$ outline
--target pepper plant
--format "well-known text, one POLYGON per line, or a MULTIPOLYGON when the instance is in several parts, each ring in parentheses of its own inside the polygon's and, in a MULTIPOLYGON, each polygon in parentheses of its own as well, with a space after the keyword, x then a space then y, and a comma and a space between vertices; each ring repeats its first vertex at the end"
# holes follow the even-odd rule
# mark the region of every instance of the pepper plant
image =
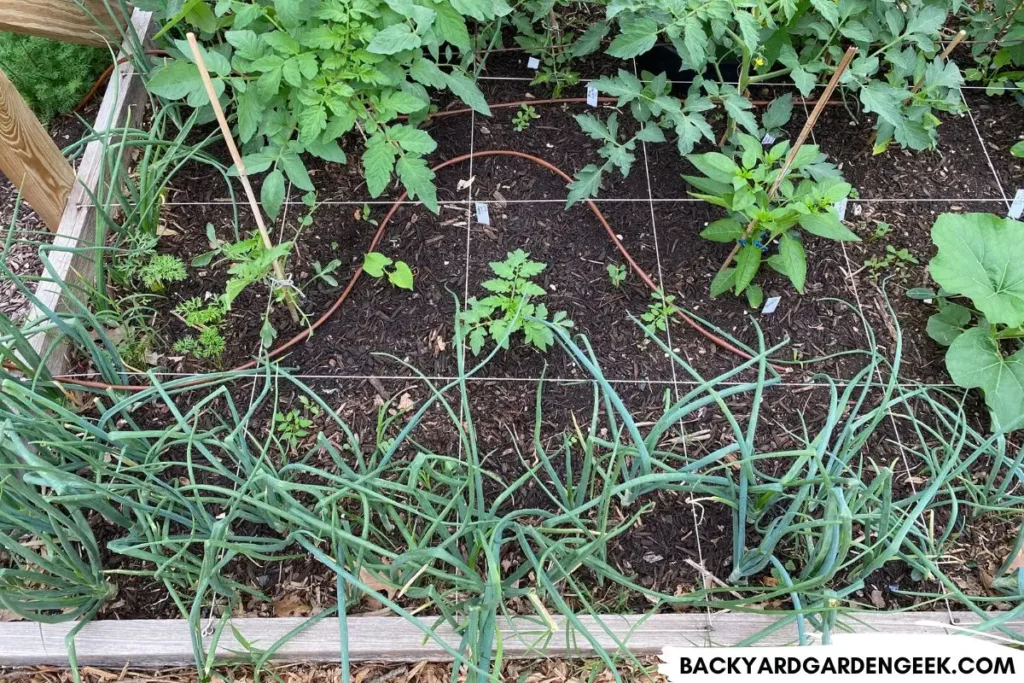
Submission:
MULTIPOLYGON (((763 263, 786 276, 800 293, 804 291, 807 269, 806 249, 800 231, 835 241, 859 241, 858 237, 843 225, 834 206, 849 196, 852 188, 815 145, 803 145, 793 154, 786 175, 779 180, 791 151, 790 141, 779 142, 766 149, 761 138, 741 132, 736 134, 737 146, 727 146, 720 152, 688 155, 688 159, 702 175, 683 178, 698 191, 689 194, 728 211, 728 216, 710 224, 699 234, 709 241, 738 245, 734 265, 721 269, 710 284, 712 297, 731 291, 738 295, 746 293, 752 306, 757 306, 764 296, 753 283, 763 263)), ((766 129, 780 127, 789 117, 791 102, 779 98, 766 112, 762 120, 766 129)))
POLYGON ((937 300, 938 310, 928 321, 927 331, 931 338, 948 348, 945 361, 953 382, 964 388, 981 388, 997 429, 1020 427, 1016 422, 1024 416, 1024 349, 1021 344, 1024 334, 1024 222, 988 214, 941 214, 932 227, 932 239, 938 251, 929 264, 931 276, 940 287, 939 291, 911 290, 910 296, 937 300))
MULTIPOLYGON (((396 175, 410 195, 438 212, 433 173, 423 157, 437 147, 430 135, 416 126, 427 116, 431 102, 427 88, 448 89, 480 114, 490 113, 482 94, 454 54, 457 49, 468 63, 472 46, 466 23, 467 18, 488 21, 511 11, 505 0, 197 0, 141 0, 135 5, 158 12, 168 36, 182 23, 202 32, 206 61, 217 92, 231 104, 235 133, 244 147, 246 170, 253 174, 266 173, 261 190, 262 203, 272 218, 277 216, 285 196, 286 180, 307 193, 314 189, 302 157, 307 154, 330 162, 348 163, 339 141, 346 134, 356 135, 364 144, 361 162, 370 196, 380 197, 396 175)), ((172 39, 167 47, 172 56, 154 71, 148 84, 152 93, 171 100, 183 100, 193 107, 205 106, 206 96, 198 70, 184 41, 172 39)))

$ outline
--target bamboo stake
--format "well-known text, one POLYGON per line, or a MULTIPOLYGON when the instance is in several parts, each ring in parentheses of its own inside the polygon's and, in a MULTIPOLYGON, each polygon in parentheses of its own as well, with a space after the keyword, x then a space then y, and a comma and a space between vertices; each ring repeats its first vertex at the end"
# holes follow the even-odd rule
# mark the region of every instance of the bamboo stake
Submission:
MULTIPOLYGON (((943 51, 940 56, 941 61, 945 61, 956 47, 966 36, 966 30, 960 30, 943 51)), ((913 95, 917 93, 924 84, 924 76, 918 79, 911 90, 911 97, 909 97, 903 102, 905 103, 909 101, 913 95)))
MULTIPOLYGON (((247 172, 219 101, 195 35, 189 31, 187 38, 198 69, 234 164, 238 170, 240 179, 252 210, 265 248, 269 250, 274 246, 264 222, 261 210, 248 177, 247 172)), ((300 318, 291 290, 285 289, 285 301, 294 322, 299 322, 300 318)), ((279 260, 275 259, 273 265, 276 279, 282 282, 286 280, 285 272, 279 260)))
MULTIPOLYGON (((808 118, 789 153, 775 181, 768 192, 768 201, 773 199, 790 168, 797 153, 806 140, 839 83, 841 77, 857 52, 857 48, 852 46, 847 50, 822 94, 808 118)), ((730 265, 740 248, 738 241, 717 272, 723 272, 730 265)), ((756 217, 748 225, 744 232, 742 239, 748 239, 759 222, 756 217)))

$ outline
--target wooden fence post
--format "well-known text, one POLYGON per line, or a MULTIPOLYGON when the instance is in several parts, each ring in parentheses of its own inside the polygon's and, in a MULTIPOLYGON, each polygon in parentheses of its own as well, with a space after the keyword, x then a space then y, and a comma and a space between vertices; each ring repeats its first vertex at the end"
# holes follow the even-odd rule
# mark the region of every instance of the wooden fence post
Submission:
POLYGON ((21 192, 24 199, 53 232, 57 232, 67 199, 76 176, 75 171, 42 125, 4 73, 0 70, 0 170, 21 192))
MULTIPOLYGON (((120 44, 120 27, 124 26, 126 18, 114 19, 102 0, 82 0, 82 5, 87 9, 88 13, 73 0, 0 0, 0 30, 31 35, 66 42, 102 47, 108 45, 108 34, 114 45, 120 44), (96 20, 101 22, 102 26, 97 25, 96 20), (89 12, 96 18, 90 17, 89 12)), ((111 8, 120 15, 118 0, 109 0, 111 8)))

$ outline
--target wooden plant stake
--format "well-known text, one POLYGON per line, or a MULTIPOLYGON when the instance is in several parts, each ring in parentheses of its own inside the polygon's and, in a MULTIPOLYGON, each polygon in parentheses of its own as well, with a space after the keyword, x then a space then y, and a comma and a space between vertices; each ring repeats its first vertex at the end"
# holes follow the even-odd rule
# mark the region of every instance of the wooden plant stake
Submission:
MULTIPOLYGON (((808 118, 789 153, 775 181, 768 192, 768 201, 772 200, 789 171, 797 153, 808 137, 816 122, 827 105, 841 77, 857 52, 857 47, 850 46, 847 50, 822 94, 808 118)), ((738 240, 717 273, 722 272, 729 266, 740 249, 740 245, 738 240)), ((741 239, 748 239, 759 222, 756 217, 748 224, 741 239)))
MULTIPOLYGON (((945 61, 951 53, 966 36, 966 31, 961 29, 949 43, 940 55, 940 60, 945 61)), ((911 96, 917 93, 924 84, 924 77, 920 77, 911 90, 911 96)), ((908 97, 904 102, 905 103, 909 101, 912 97, 908 97)))
MULTIPOLYGON (((195 35, 189 31, 187 38, 198 69, 234 164, 238 170, 240 179, 252 210, 265 248, 269 251, 274 246, 264 222, 260 206, 257 201, 240 154, 219 101, 195 35)), ((299 322, 300 318, 291 290, 285 289, 285 301, 294 322, 299 322)), ((276 279, 282 282, 286 281, 284 270, 279 260, 275 259, 273 265, 276 279)))

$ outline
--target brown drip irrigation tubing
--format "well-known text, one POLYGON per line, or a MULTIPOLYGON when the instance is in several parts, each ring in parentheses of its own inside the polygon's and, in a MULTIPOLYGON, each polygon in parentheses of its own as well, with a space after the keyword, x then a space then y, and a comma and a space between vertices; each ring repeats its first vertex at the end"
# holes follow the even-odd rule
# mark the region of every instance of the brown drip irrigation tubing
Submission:
MULTIPOLYGON (((330 308, 308 327, 268 353, 268 358, 274 358, 305 340, 340 308, 353 290, 363 271, 360 265, 342 292, 330 308)), ((567 182, 571 182, 572 178, 556 166, 545 160, 527 153, 509 150, 486 150, 461 155, 435 165, 431 170, 435 172, 450 166, 478 158, 502 156, 528 160, 554 173, 567 182)), ((618 238, 603 214, 593 201, 588 199, 586 203, 600 223, 622 256, 636 274, 653 292, 659 289, 652 277, 640 267, 618 238)), ((54 382, 87 388, 133 392, 141 392, 151 387, 147 384, 131 385, 118 385, 69 377, 54 377, 54 382)), ((689 316, 677 310, 678 317, 689 326, 717 345, 747 360, 752 359, 751 355, 711 332, 689 316)), ((380 242, 389 223, 408 196, 404 191, 395 201, 379 225, 366 251, 372 253, 380 242)), ((227 371, 235 373, 255 368, 258 362, 254 360, 227 371)), ((176 388, 182 388, 205 382, 204 378, 197 378, 194 382, 186 383, 176 388)), ((786 372, 787 368, 774 368, 786 372)))
MULTIPOLYGON (((133 57, 130 55, 119 58, 115 63, 111 65, 99 76, 90 90, 72 110, 72 113, 78 113, 85 109, 88 104, 95 96, 104 83, 109 79, 116 67, 128 62, 133 57)), ((147 56, 158 56, 169 57, 170 53, 164 50, 153 49, 143 51, 147 56)))
MULTIPOLYGON (((585 103, 589 102, 587 98, 555 98, 553 99, 526 99, 517 101, 492 104, 488 105, 490 109, 512 108, 524 105, 585 103)), ((447 110, 439 110, 428 115, 427 119, 441 118, 449 116, 468 114, 472 112, 471 107, 447 110)), ((800 99, 792 101, 794 106, 804 106, 817 104, 817 102, 800 99)), ((602 103, 615 103, 619 99, 615 97, 598 97, 597 102, 602 103)), ((754 106, 767 106, 774 100, 753 100, 749 102, 754 106)), ((839 106, 844 103, 837 101, 828 101, 825 106, 839 106)), ((712 102, 718 102, 718 98, 712 98, 712 102)), ((400 119, 407 119, 407 116, 401 116, 400 119)))

